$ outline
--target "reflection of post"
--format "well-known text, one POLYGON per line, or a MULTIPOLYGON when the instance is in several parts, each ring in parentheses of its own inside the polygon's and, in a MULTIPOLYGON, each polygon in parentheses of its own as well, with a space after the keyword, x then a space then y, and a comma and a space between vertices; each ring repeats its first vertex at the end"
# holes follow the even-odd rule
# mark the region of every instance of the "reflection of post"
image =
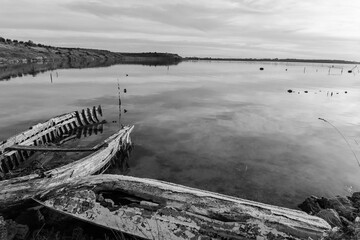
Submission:
POLYGON ((118 120, 119 124, 119 128, 121 128, 121 100, 120 93, 121 95, 120 91, 120 87, 119 80, 118 78, 118 102, 119 118, 118 120))
POLYGON ((51 72, 50 75, 51 83, 53 83, 52 74, 51 72))
POLYGON ((113 159, 112 158, 111 165, 107 171, 107 173, 114 174, 121 174, 125 175, 129 173, 130 169, 129 163, 128 162, 130 158, 131 152, 133 147, 131 143, 130 143, 119 151, 119 153, 118 151, 113 159))

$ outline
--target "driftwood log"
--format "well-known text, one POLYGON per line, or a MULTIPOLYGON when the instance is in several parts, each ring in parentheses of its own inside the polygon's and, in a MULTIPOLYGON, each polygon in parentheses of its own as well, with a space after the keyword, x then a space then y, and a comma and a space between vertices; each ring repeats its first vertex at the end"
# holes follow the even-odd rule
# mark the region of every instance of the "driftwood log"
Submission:
POLYGON ((102 148, 95 152, 81 159, 63 166, 45 172, 40 174, 33 174, 8 180, 0 181, 0 211, 5 209, 22 203, 25 201, 30 199, 41 192, 51 190, 57 186, 71 182, 74 178, 87 176, 98 172, 102 172, 109 166, 110 162, 120 150, 125 149, 130 143, 131 145, 130 134, 133 129, 133 126, 126 126, 106 140, 102 148))
POLYGON ((43 205, 54 210, 94 224, 147 239, 268 239, 320 239, 330 230, 330 225, 324 220, 301 211, 274 206, 183 186, 155 180, 117 175, 98 175, 75 179, 58 189, 53 188, 36 197, 37 201, 43 205))

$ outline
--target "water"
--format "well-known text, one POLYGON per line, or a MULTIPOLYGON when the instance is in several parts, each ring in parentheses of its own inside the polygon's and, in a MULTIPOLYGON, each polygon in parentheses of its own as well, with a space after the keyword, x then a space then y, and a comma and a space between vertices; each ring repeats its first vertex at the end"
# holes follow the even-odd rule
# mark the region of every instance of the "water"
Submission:
POLYGON ((104 138, 119 128, 119 120, 117 78, 122 89, 127 88, 127 93, 121 92, 123 107, 128 111, 121 114, 121 123, 136 125, 132 136, 135 146, 129 164, 130 168, 129 175, 159 179, 267 203, 294 208, 309 195, 332 196, 360 190, 360 168, 352 151, 360 158, 360 108, 360 78, 357 70, 350 74, 351 65, 335 65, 332 69, 326 64, 288 64, 221 62, 184 62, 176 66, 165 66, 117 65, 105 68, 54 70, 50 80, 50 72, 39 74, 35 77, 27 76, 0 82, 0 140, 4 140, 38 122, 44 121, 58 114, 101 104, 108 122, 104 127, 104 138), (345 137, 349 145, 333 126, 317 118, 323 118, 335 126, 345 137), (294 93, 287 93, 290 88, 294 93), (263 72, 258 69, 264 67, 263 72))

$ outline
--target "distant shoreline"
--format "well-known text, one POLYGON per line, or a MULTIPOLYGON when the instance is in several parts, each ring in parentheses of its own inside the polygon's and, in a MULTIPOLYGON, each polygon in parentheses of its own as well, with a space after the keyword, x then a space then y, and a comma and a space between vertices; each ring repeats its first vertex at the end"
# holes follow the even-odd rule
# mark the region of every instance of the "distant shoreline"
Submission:
POLYGON ((168 53, 149 52, 139 53, 113 52, 106 50, 79 48, 73 48, 57 47, 41 44, 37 44, 29 40, 26 42, 15 40, 0 38, 0 66, 19 64, 37 63, 58 62, 67 62, 85 66, 91 63, 98 63, 101 65, 109 63, 111 64, 116 63, 122 63, 126 62, 133 63, 147 63, 151 62, 168 65, 181 61, 183 58, 176 54, 168 53))
POLYGON ((264 58, 218 58, 206 57, 202 58, 198 57, 187 57, 183 58, 183 61, 222 61, 253 62, 275 62, 292 63, 296 62, 303 63, 315 63, 336 64, 360 64, 360 62, 353 61, 339 60, 316 59, 282 59, 274 58, 276 59, 264 58))
POLYGON ((24 42, 22 41, 0 38, 0 80, 8 80, 12 78, 30 74, 34 76, 40 72, 44 72, 48 70, 75 68, 84 68, 105 67, 117 64, 134 64, 155 66, 166 65, 175 65, 182 61, 182 57, 176 54, 152 52, 136 53, 112 52, 107 50, 76 48, 55 47, 41 44, 37 44, 31 41, 24 42))
POLYGON ((223 58, 201 57, 182 57, 178 54, 168 53, 149 52, 137 53, 113 52, 106 50, 79 48, 57 47, 41 44, 37 44, 31 41, 22 41, 7 39, 0 37, 0 80, 9 80, 12 78, 30 74, 34 76, 38 73, 50 70, 72 68, 85 68, 104 67, 119 64, 134 64, 156 66, 164 65, 162 66, 175 65, 183 61, 222 61, 245 62, 304 63, 339 64, 360 64, 360 62, 340 60, 314 59, 299 59, 289 58, 285 59, 273 58, 223 58))

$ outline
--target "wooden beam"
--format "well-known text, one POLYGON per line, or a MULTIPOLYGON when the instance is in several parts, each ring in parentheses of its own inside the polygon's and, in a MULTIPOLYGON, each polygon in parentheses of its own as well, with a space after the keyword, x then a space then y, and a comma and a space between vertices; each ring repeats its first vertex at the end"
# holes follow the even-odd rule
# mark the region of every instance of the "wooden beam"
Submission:
POLYGON ((14 145, 7 148, 5 149, 8 150, 17 150, 36 151, 40 151, 45 152, 49 151, 54 152, 79 152, 96 151, 105 146, 107 144, 103 143, 90 148, 80 148, 82 147, 74 148, 55 147, 51 146, 34 146, 18 145, 14 145))

